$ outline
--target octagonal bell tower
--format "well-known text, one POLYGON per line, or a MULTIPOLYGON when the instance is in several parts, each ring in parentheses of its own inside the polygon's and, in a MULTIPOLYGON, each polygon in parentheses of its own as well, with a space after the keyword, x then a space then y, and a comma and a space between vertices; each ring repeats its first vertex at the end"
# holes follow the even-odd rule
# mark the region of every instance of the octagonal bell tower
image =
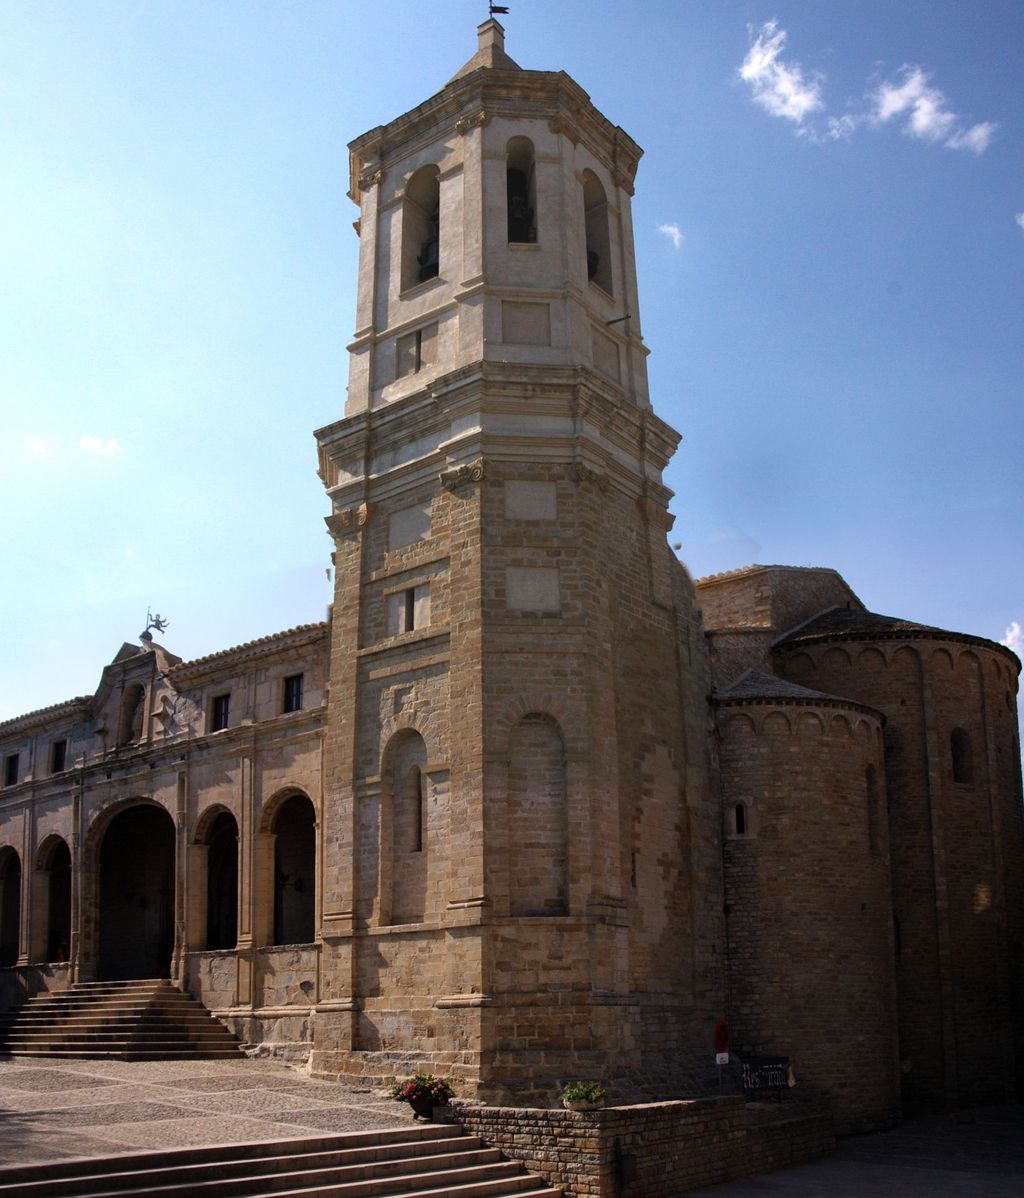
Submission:
POLYGON ((625 1088, 635 1069, 651 1081, 663 1067, 678 1092, 681 1066, 721 1004, 721 881, 705 864, 715 858, 720 825, 708 778, 704 643, 689 581, 667 546, 669 492, 661 479, 679 436, 651 411, 637 297, 630 203, 640 150, 565 73, 524 71, 505 53, 501 26, 492 19, 479 28, 479 50, 437 95, 351 144, 351 196, 359 205, 360 258, 356 323, 345 417, 318 432, 321 474, 331 499, 336 573, 325 763, 321 920, 323 999, 314 1015, 314 1070, 381 1077, 416 1066, 461 1075, 465 1090, 490 1098, 544 1096, 563 1078, 602 1075, 625 1088))

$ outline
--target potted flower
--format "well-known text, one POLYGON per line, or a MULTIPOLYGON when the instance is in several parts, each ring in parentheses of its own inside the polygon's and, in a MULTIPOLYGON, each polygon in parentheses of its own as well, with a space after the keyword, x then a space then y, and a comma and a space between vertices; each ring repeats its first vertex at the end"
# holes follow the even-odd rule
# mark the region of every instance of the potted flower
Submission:
POLYGON ((578 1111, 594 1109, 599 1107, 604 1103, 605 1093, 599 1082, 590 1080, 568 1082, 564 1085, 560 1093, 560 1098, 564 1108, 573 1111, 578 1111))
POLYGON ((395 1082, 390 1095, 397 1101, 407 1101, 413 1109, 414 1117, 433 1118, 434 1107, 446 1105, 454 1094, 454 1089, 448 1080, 435 1077, 431 1074, 418 1074, 403 1082, 395 1082))

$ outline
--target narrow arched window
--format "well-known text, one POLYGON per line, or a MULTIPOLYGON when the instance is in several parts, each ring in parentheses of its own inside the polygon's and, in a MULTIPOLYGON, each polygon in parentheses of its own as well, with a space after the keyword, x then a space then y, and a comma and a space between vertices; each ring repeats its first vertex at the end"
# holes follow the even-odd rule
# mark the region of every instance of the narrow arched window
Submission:
POLYGON ((426 745, 416 730, 405 729, 396 734, 385 750, 382 773, 391 795, 391 858, 390 863, 391 885, 389 922, 394 924, 423 922, 426 913, 431 829, 425 814, 424 771, 427 762, 426 745))
POLYGON ((746 835, 748 827, 747 820, 747 811, 746 806, 743 802, 735 803, 734 812, 734 827, 736 835, 741 836, 746 835))
POLYGON ((865 783, 869 848, 871 853, 880 853, 879 826, 880 813, 879 806, 879 795, 877 773, 874 766, 868 765, 865 770, 865 783))
POLYGON ((599 179, 590 170, 583 173, 583 197, 585 220, 587 279, 598 285, 609 295, 613 294, 608 206, 605 190, 599 179))
POLYGON ((508 141, 506 176, 507 211, 507 235, 509 243, 528 243, 536 241, 536 193, 533 143, 528 138, 516 136, 508 141))
POLYGON ((973 752, 971 740, 969 735, 963 728, 955 728, 951 734, 950 741, 953 779, 955 783, 968 784, 973 783, 973 752))
POLYGON ((401 285, 404 290, 438 276, 440 257, 440 204, 439 171, 437 165, 427 165, 414 172, 406 187, 402 212, 402 244, 401 285))

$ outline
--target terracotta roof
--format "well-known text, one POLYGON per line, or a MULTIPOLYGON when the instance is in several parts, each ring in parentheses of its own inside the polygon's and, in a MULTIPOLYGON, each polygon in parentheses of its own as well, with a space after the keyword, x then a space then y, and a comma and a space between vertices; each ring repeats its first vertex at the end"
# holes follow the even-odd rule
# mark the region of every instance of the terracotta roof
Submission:
POLYGON ((933 639, 972 644, 1009 654, 1019 664, 1019 660, 1008 647, 982 637, 942 629, 937 627, 854 608, 836 607, 818 615, 776 641, 774 648, 790 649, 805 644, 839 640, 867 641, 878 640, 933 639))
POLYGON ((852 707, 882 718, 879 712, 867 705, 844 697, 813 690, 768 673, 748 669, 730 686, 714 695, 718 704, 765 703, 779 703, 804 705, 852 707))
POLYGON ((61 717, 77 714, 86 710, 91 702, 91 696, 80 696, 59 703, 25 713, 0 722, 0 735, 6 735, 39 724, 46 723, 61 717))
POLYGON ((308 643, 325 634, 327 629, 326 621, 297 626, 194 659, 173 666, 167 673, 172 680, 195 673, 201 673, 218 666, 229 664, 233 660, 243 660, 282 648, 286 648, 308 643))

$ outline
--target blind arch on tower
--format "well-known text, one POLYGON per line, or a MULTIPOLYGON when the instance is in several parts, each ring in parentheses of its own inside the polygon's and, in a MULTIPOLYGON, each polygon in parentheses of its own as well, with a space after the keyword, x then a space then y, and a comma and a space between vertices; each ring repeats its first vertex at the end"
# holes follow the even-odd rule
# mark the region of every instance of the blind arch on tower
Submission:
POLYGON ((515 916, 547 916, 568 914, 569 877, 567 783, 564 739, 557 721, 544 713, 530 713, 522 718, 513 730, 510 741, 508 791, 509 857, 509 889, 510 913, 515 916))

